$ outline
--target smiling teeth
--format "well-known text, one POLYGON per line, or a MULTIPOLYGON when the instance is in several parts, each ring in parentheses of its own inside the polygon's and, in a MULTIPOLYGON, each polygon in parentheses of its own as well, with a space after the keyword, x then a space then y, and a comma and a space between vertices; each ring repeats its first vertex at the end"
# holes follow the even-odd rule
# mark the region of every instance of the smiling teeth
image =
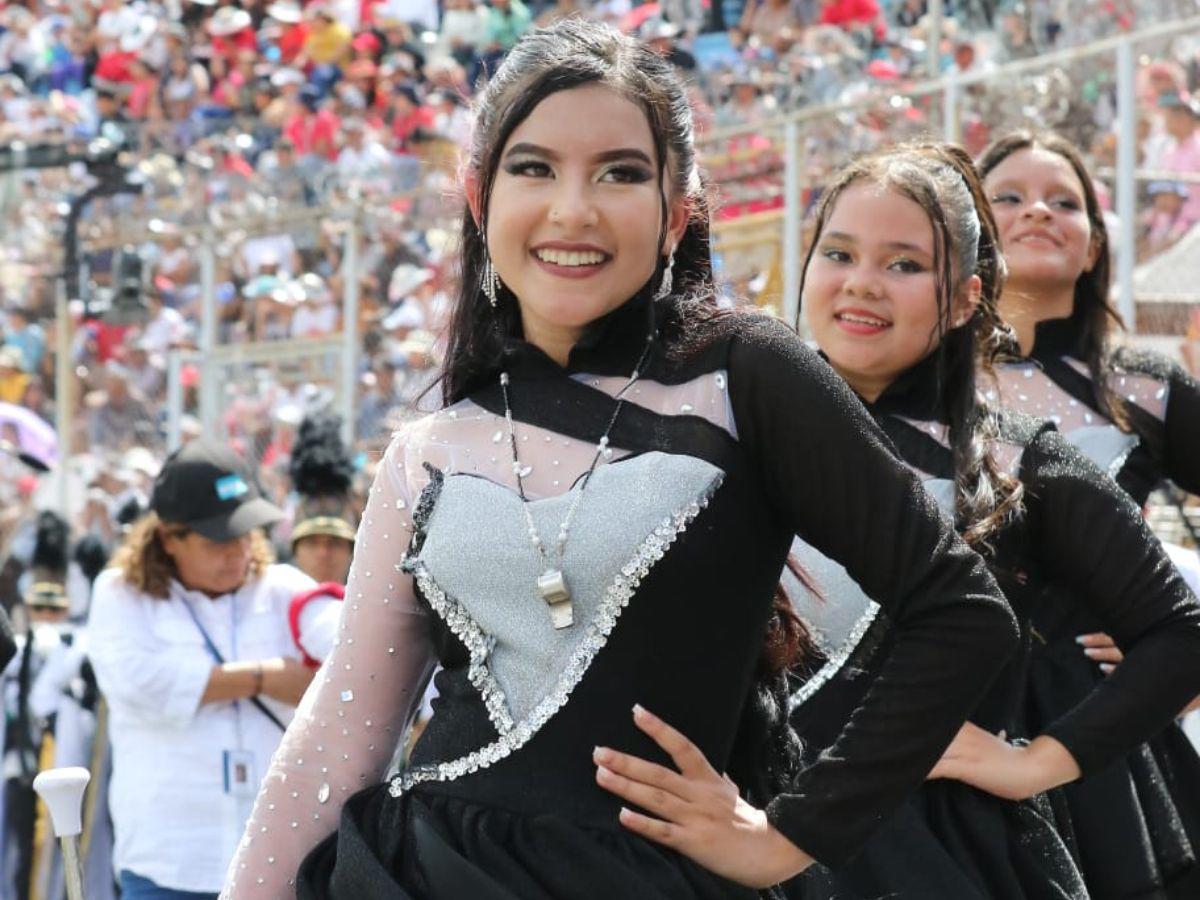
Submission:
POLYGON ((886 327, 890 324, 882 320, 842 313, 837 316, 843 320, 878 327, 886 327))
POLYGON ((563 251, 551 249, 540 249, 535 251, 535 255, 542 261, 561 266, 573 266, 594 265, 604 262, 605 254, 595 251, 563 251))

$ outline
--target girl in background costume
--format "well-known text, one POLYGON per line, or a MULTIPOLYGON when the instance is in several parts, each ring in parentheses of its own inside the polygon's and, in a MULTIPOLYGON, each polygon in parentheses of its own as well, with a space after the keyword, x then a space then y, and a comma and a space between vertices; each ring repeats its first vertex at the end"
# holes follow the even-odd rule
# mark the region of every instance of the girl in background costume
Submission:
MULTIPOLYGON (((1014 328, 1017 340, 1011 361, 999 367, 991 398, 1002 406, 1052 420, 1064 436, 1116 480, 1138 507, 1144 506, 1152 489, 1168 479, 1187 491, 1200 492, 1200 385, 1176 364, 1160 356, 1116 344, 1115 335, 1121 323, 1108 301, 1110 284, 1108 237, 1089 173, 1075 148, 1060 136, 1018 132, 1001 138, 984 152, 979 163, 1010 274, 1000 301, 1000 315, 1014 328)), ((1200 897, 1200 760, 1178 727, 1170 723, 1156 738, 1066 791, 1084 872, 1093 895, 1103 898, 1200 897)), ((1035 638, 1028 702, 1031 729, 1054 720, 1091 692, 1103 676, 1076 641, 1101 642, 1102 623, 1085 607, 1046 601, 1034 613, 1035 638)), ((1080 544, 1095 540, 1093 523, 1078 520, 1080 544)))

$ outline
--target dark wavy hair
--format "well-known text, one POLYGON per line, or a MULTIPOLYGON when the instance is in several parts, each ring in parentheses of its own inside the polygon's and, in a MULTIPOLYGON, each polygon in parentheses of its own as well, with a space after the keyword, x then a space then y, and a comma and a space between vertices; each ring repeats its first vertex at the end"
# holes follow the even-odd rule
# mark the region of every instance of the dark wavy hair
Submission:
POLYGON ((803 269, 801 291, 821 235, 838 200, 848 187, 863 182, 873 183, 915 201, 928 216, 934 231, 934 263, 938 319, 933 336, 939 374, 936 406, 949 424, 949 440, 954 459, 957 525, 967 542, 985 547, 991 535, 1021 508, 1021 483, 1001 470, 989 450, 1001 432, 997 412, 977 401, 976 371, 991 372, 997 359, 1012 343, 1012 331, 998 316, 998 303, 1007 270, 999 248, 996 225, 974 164, 965 150, 955 144, 910 143, 865 156, 842 168, 824 194, 816 216, 816 226, 803 269), (968 323, 952 327, 953 300, 971 274, 981 280, 980 299, 968 323))
POLYGON ((1072 316, 1080 330, 1080 342, 1099 408, 1124 430, 1130 429, 1123 400, 1108 387, 1107 365, 1111 339, 1115 332, 1124 329, 1125 323, 1110 301, 1111 275, 1108 233, 1092 178, 1080 153, 1071 142, 1056 133, 1018 130, 1002 136, 984 150, 978 161, 980 176, 984 179, 1007 158, 1023 150, 1040 149, 1058 155, 1070 165, 1080 182, 1097 258, 1091 270, 1081 273, 1075 284, 1072 316))
MULTIPOLYGON (((716 328, 700 328, 700 323, 719 321, 712 278, 707 195, 695 161, 692 112, 683 86, 669 63, 644 45, 606 25, 570 18, 528 33, 514 46, 479 98, 465 179, 477 191, 480 220, 477 224, 465 198, 462 205, 458 295, 451 318, 442 381, 444 403, 455 403, 498 377, 505 339, 523 336, 517 299, 502 284, 494 311, 482 291, 489 203, 499 162, 511 134, 544 99, 558 92, 590 85, 605 85, 643 109, 653 138, 659 185, 664 188, 658 242, 666 235, 670 197, 687 199, 690 219, 675 251, 672 300, 664 304, 658 317, 661 349, 670 357, 690 354, 721 332, 716 328)), ((729 775, 760 802, 785 789, 799 759, 798 744, 787 720, 788 698, 787 672, 801 661, 809 644, 807 632, 783 591, 776 591, 755 682, 736 739, 729 775)), ((661 260, 635 297, 649 296, 661 283, 665 260, 661 260)))

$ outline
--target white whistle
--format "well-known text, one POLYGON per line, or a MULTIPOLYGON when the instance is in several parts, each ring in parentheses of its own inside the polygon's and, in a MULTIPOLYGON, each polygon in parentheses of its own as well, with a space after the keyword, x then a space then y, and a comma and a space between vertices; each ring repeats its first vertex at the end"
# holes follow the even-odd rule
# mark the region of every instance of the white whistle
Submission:
POLYGON ((64 873, 69 900, 84 900, 81 861, 79 857, 78 838, 82 830, 81 812, 84 793, 90 780, 90 772, 84 767, 65 767, 40 772, 34 779, 33 788, 46 804, 55 834, 60 838, 63 851, 64 873))

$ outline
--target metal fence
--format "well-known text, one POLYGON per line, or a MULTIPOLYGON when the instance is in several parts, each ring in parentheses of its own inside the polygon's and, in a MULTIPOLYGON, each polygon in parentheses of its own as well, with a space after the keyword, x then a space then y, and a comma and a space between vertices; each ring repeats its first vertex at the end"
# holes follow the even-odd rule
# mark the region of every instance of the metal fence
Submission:
POLYGON ((710 181, 718 185, 713 243, 721 266, 735 284, 756 281, 758 299, 790 320, 795 320, 808 215, 828 176, 854 155, 910 138, 933 136, 961 142, 973 154, 1010 129, 1021 127, 1056 130, 1074 142, 1091 162, 1103 197, 1109 203, 1114 253, 1114 297, 1132 331, 1200 367, 1195 341, 1200 340, 1200 285, 1192 274, 1200 263, 1200 235, 1195 228, 1170 248, 1148 248, 1144 235, 1153 202, 1149 186, 1167 180, 1200 191, 1200 175, 1150 170, 1139 163, 1155 118, 1148 66, 1161 61, 1192 80, 1200 60, 1200 17, 1190 17, 974 73, 909 84, 893 84, 850 101, 800 108, 768 119, 711 132, 701 139, 701 159, 710 181))

